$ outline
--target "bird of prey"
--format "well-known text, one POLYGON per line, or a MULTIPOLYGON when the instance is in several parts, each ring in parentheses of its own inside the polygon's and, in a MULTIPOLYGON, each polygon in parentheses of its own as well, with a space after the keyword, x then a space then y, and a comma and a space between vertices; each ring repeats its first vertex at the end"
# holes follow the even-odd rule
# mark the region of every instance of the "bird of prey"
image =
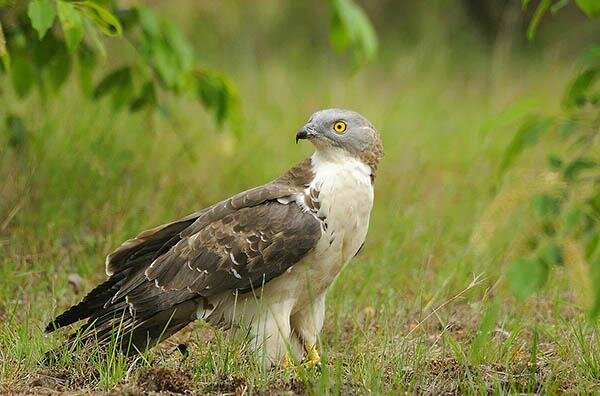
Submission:
POLYGON ((326 292, 346 264, 357 254, 366 237, 374 197, 373 186, 378 163, 384 154, 379 134, 369 121, 356 112, 339 109, 326 109, 314 113, 296 135, 296 143, 305 138, 315 146, 314 154, 296 165, 280 177, 264 185, 250 189, 176 221, 148 230, 125 242, 106 258, 107 280, 95 288, 78 304, 72 307, 48 324, 46 333, 87 318, 79 332, 71 336, 70 344, 94 340, 106 345, 110 340, 119 339, 125 353, 139 352, 169 337, 197 318, 226 329, 245 328, 250 336, 250 346, 259 353, 265 365, 284 364, 292 357, 314 365, 320 360, 316 347, 317 338, 324 323, 326 292))

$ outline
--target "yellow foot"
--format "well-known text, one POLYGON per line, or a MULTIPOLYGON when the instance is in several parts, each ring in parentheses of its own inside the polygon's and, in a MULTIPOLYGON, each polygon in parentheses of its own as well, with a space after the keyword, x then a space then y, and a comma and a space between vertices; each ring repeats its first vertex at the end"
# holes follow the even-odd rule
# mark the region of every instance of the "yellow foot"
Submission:
POLYGON ((306 367, 313 367, 318 366, 320 365, 320 361, 321 359, 317 351, 316 345, 305 345, 305 349, 307 354, 305 361, 301 364, 306 367))
POLYGON ((293 365, 293 360, 290 356, 288 352, 286 352, 283 361, 281 365, 282 368, 286 370, 292 367, 293 365))

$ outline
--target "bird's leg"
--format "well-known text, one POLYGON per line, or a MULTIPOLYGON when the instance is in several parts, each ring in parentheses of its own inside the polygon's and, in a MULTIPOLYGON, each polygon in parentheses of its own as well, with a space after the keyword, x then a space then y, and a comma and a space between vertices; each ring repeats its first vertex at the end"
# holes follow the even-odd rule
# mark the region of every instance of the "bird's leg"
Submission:
MULTIPOLYGON (((307 368, 311 368, 320 365, 320 361, 321 359, 319 355, 315 344, 310 345, 305 343, 304 347, 306 354, 305 358, 300 365, 307 368)), ((297 367, 296 364, 296 360, 294 359, 292 354, 288 350, 285 354, 281 363, 281 368, 287 370, 293 367, 297 367)))
POLYGON ((320 363, 321 358, 320 357, 317 350, 316 344, 305 344, 304 347, 307 355, 305 360, 303 363, 304 366, 311 367, 318 366, 320 363))
POLYGON ((258 356, 260 360, 265 368, 270 368, 284 361, 284 355, 286 352, 286 340, 288 340, 291 332, 288 318, 289 318, 289 311, 279 314, 283 309, 277 306, 272 306, 270 310, 265 310, 260 317, 256 318, 252 323, 251 327, 252 341, 250 345, 252 350, 258 352, 258 356))
POLYGON ((293 358, 291 357, 289 352, 286 352, 286 353, 281 364, 281 367, 286 370, 292 367, 294 363, 293 358))
POLYGON ((290 319, 293 331, 297 338, 300 342, 299 346, 300 350, 303 349, 306 355, 303 365, 308 366, 315 366, 321 361, 316 346, 319 333, 323 326, 325 311, 325 292, 314 299, 310 305, 294 314, 290 319))

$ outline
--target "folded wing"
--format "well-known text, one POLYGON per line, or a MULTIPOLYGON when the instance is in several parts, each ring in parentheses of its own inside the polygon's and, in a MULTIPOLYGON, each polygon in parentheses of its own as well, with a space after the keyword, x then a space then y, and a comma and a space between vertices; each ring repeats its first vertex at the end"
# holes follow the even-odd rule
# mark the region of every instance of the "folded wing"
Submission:
POLYGON ((301 186, 275 182, 247 191, 180 220, 145 232, 126 242, 107 258, 108 280, 90 292, 81 303, 71 308, 51 322, 45 330, 49 332, 82 319, 89 319, 82 329, 88 333, 83 339, 109 340, 118 326, 121 335, 138 349, 168 337, 194 319, 197 307, 208 297, 230 290, 245 292, 258 288, 281 274, 300 260, 314 247, 321 236, 321 227, 318 219, 301 209, 293 200, 286 204, 279 203, 278 199, 296 194, 301 186))

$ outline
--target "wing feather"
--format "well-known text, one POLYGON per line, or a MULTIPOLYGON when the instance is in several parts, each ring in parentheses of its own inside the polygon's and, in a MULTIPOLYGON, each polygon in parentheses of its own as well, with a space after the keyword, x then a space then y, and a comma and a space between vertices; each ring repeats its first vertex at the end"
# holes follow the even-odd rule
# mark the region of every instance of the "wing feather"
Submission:
POLYGON ((125 242, 106 258, 106 269, 109 279, 95 289, 79 304, 71 308, 48 325, 47 332, 83 319, 89 319, 81 331, 94 330, 89 337, 101 341, 108 339, 115 327, 121 325, 132 334, 137 348, 149 338, 157 342, 164 338, 158 330, 168 318, 172 318, 165 335, 172 334, 194 318, 195 306, 207 301, 206 297, 228 290, 247 291, 261 286, 295 264, 313 248, 321 236, 321 223, 311 214, 305 212, 288 198, 300 194, 313 176, 309 160, 305 160, 273 182, 241 193, 181 219, 143 232, 136 237, 125 242), (285 204, 277 201, 285 197, 285 204))
POLYGON ((312 215, 304 212, 299 206, 293 203, 286 205, 271 201, 261 205, 241 209, 213 223, 196 233, 184 238, 154 262, 145 272, 146 279, 167 290, 179 290, 187 288, 203 296, 210 296, 229 289, 246 290, 279 275, 296 263, 315 245, 321 236, 320 222, 312 215))

